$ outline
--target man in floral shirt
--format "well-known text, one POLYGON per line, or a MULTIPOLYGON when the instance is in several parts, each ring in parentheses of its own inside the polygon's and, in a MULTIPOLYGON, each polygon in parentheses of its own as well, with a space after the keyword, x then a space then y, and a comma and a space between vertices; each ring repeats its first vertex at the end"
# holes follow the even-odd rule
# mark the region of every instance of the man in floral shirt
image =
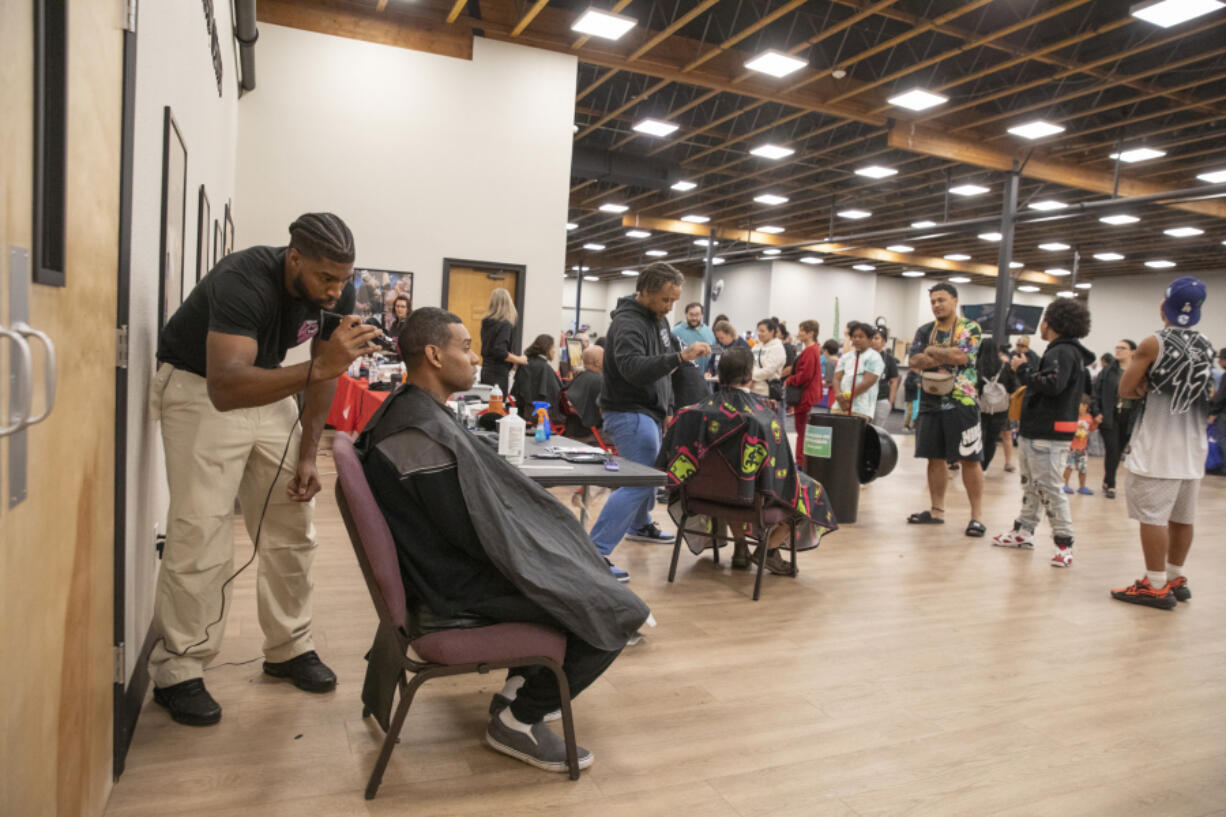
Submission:
POLYGON ((920 327, 913 342, 909 364, 912 370, 923 372, 923 380, 917 424, 915 457, 928 459, 927 476, 932 508, 912 515, 907 520, 913 524, 944 524, 948 465, 960 462, 962 478, 971 508, 971 519, 966 529, 967 536, 981 537, 987 531, 980 520, 983 482, 981 430, 976 385, 976 360, 981 337, 979 324, 959 316, 957 288, 947 283, 938 283, 929 290, 931 306, 935 320, 920 327))

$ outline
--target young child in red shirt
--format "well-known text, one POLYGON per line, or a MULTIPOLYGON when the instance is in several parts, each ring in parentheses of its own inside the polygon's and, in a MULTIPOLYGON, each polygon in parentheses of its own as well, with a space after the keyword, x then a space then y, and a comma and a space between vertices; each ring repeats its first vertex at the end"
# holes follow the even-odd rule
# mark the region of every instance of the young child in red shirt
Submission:
POLYGON ((1076 492, 1083 495, 1093 495, 1093 491, 1087 487, 1087 449, 1090 433, 1097 428, 1097 422, 1090 413, 1090 395, 1083 395, 1081 399, 1077 428, 1073 439, 1070 443, 1063 476, 1064 482, 1063 491, 1067 494, 1075 493, 1068 483, 1073 470, 1077 470, 1080 487, 1076 492))

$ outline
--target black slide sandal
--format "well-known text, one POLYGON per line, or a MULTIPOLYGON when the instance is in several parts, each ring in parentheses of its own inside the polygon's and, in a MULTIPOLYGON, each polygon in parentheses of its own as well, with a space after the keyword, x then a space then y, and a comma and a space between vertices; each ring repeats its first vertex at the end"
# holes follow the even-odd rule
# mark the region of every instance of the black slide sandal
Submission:
POLYGON ((930 524, 934 525, 945 524, 945 519, 934 517, 929 510, 920 512, 911 514, 907 519, 908 524, 930 524))
POLYGON ((986 533, 986 528, 981 522, 972 519, 965 530, 965 535, 969 537, 982 538, 986 533))

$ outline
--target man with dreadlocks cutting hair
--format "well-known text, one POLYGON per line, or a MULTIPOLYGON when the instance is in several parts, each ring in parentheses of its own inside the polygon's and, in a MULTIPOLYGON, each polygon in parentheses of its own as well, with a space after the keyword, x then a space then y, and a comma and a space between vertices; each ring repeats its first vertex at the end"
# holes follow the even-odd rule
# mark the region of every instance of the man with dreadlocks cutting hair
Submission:
POLYGON ((260 625, 264 634, 264 671, 311 692, 331 692, 337 680, 315 653, 311 634, 311 564, 315 547, 312 498, 321 489, 315 463, 318 442, 339 376, 360 355, 372 352, 379 328, 363 325, 353 313, 353 236, 342 220, 331 213, 310 213, 290 224, 290 245, 283 247, 258 246, 227 255, 203 278, 162 329, 157 356, 160 365, 151 386, 151 411, 161 422, 170 497, 166 537, 152 623, 159 637, 149 659, 155 699, 179 723, 201 726, 219 722, 222 710, 204 687, 202 674, 220 649, 234 570, 233 514, 236 498, 260 557, 257 598, 260 625), (310 340, 311 361, 282 368, 287 349, 310 340), (318 337, 324 310, 347 315, 327 340, 318 337), (293 395, 306 391, 301 414, 293 395))

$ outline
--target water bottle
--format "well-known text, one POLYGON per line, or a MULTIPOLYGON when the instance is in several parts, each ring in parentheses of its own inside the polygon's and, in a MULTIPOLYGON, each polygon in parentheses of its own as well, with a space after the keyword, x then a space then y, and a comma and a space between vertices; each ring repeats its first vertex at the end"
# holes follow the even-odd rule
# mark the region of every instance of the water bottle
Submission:
POLYGON ((518 411, 515 407, 511 407, 506 415, 497 421, 499 438, 498 445, 498 453, 513 465, 520 466, 524 461, 526 422, 518 415, 518 411))

